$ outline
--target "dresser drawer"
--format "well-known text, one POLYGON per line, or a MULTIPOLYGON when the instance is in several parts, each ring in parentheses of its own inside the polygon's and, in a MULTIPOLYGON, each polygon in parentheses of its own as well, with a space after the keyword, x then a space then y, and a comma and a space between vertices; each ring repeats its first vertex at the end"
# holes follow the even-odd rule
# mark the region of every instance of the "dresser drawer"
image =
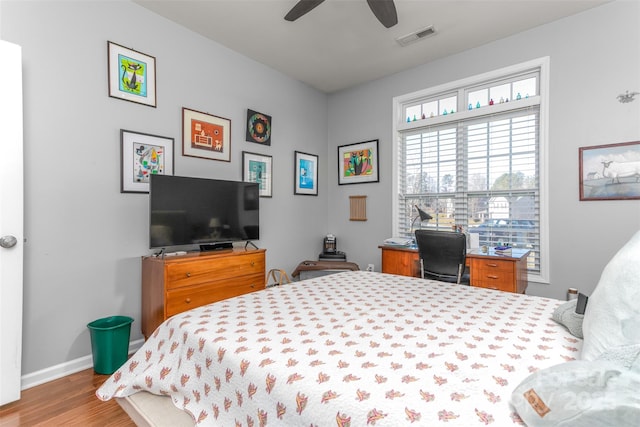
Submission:
POLYGON ((265 288, 265 249, 250 249, 234 248, 229 250, 194 253, 169 257, 142 257, 142 303, 141 324, 143 334, 147 339, 159 325, 170 316, 204 305, 265 288))
POLYGON ((167 291, 166 296, 166 318, 187 310, 214 302, 255 291, 264 289, 264 276, 260 273, 247 276, 230 281, 225 280, 212 282, 189 286, 167 291))
POLYGON ((471 275, 473 281, 472 286, 500 290, 510 292, 515 292, 514 286, 515 280, 514 263, 506 260, 486 259, 472 259, 470 263, 471 275))
POLYGON ((254 253, 243 255, 238 255, 231 257, 221 257, 214 260, 204 262, 196 258, 186 261, 167 263, 166 268, 166 289, 173 289, 187 286, 191 286, 209 282, 213 279, 223 281, 241 276, 260 273, 262 275, 265 270, 265 258, 262 254, 254 253))

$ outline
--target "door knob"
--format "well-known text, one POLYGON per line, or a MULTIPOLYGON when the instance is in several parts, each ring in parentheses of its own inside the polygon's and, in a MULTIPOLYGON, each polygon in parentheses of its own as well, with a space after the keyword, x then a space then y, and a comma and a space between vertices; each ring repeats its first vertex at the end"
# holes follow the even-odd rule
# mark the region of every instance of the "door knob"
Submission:
POLYGON ((17 241, 16 237, 15 237, 11 235, 7 235, 0 238, 0 246, 3 248, 10 248, 16 245, 17 241))

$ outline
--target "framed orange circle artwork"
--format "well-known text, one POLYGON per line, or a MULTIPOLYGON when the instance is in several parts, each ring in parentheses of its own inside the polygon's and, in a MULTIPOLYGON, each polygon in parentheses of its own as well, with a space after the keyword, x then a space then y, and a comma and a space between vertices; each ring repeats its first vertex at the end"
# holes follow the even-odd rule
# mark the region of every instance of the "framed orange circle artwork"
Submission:
POLYGON ((246 142, 253 142, 265 145, 271 145, 271 140, 272 120, 271 116, 249 109, 247 111, 246 142))

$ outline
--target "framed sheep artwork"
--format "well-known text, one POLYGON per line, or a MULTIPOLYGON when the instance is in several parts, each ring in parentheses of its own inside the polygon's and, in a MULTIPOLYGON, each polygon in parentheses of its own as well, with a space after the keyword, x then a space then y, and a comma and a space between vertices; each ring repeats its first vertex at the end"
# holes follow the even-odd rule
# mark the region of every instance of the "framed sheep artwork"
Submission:
POLYGON ((584 147, 579 147, 579 177, 580 201, 603 200, 625 200, 640 199, 640 141, 584 147))

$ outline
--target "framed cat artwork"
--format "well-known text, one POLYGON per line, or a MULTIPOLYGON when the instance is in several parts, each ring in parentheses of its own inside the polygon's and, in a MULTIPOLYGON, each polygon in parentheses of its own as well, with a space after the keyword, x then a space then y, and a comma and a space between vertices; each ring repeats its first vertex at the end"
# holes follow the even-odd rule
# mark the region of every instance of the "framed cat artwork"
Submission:
POLYGON ((156 108, 156 79, 155 58, 109 41, 108 44, 108 70, 109 96, 115 98, 145 105, 156 108))
POLYGON ((379 182, 378 139, 353 144, 343 145, 338 147, 339 185, 364 183, 379 182))

